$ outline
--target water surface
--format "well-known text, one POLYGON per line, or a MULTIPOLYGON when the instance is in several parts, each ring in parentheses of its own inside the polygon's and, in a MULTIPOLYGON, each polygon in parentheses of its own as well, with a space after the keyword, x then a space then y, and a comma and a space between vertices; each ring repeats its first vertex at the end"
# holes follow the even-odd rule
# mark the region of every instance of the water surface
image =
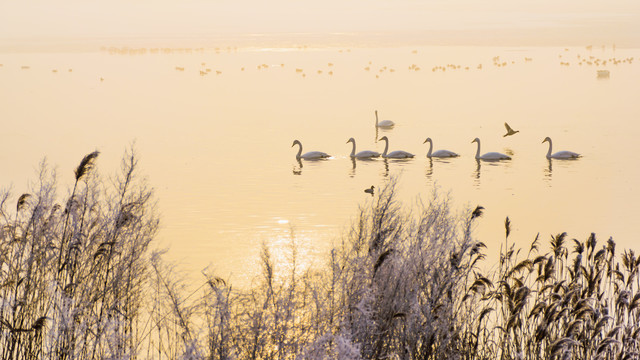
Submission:
POLYGON ((28 191, 28 179, 35 179, 35 169, 44 156, 57 167, 62 184, 70 184, 73 170, 84 154, 100 149, 99 170, 106 174, 115 172, 124 149, 135 140, 143 171, 157 191, 162 221, 159 243, 170 248, 169 254, 194 275, 209 264, 219 275, 241 281, 255 272, 261 241, 274 245, 275 256, 285 259, 285 248, 294 233, 304 264, 321 263, 326 250, 339 241, 360 206, 366 206, 372 199, 363 189, 383 186, 388 179, 398 175, 400 194, 411 205, 417 197, 428 198, 435 187, 451 195, 456 212, 480 204, 487 209, 475 232, 494 254, 503 241, 503 219, 509 215, 513 225, 512 239, 525 248, 539 231, 543 239, 560 231, 582 240, 594 231, 603 240, 612 235, 620 247, 636 247, 636 222, 640 200, 640 159, 635 145, 639 135, 640 49, 605 47, 514 47, 428 46, 381 48, 314 47, 258 48, 108 48, 78 52, 0 52, 1 186, 12 186, 16 194, 28 191), (348 156, 352 146, 345 141, 354 136, 359 150, 383 150, 382 134, 390 138, 390 150, 405 150, 417 155, 408 161, 352 161, 348 156), (334 155, 329 161, 297 163, 293 139, 301 140, 305 151, 320 150, 334 155), (482 140, 482 152, 497 151, 511 154, 514 160, 496 163, 476 163, 474 137, 482 140), (553 138, 555 150, 571 150, 584 155, 579 161, 547 161, 545 136, 553 138), (425 138, 432 137, 435 149, 449 149, 462 155, 452 160, 427 160, 425 138), (375 132, 374 109, 384 118, 396 121, 395 129, 375 132), (521 132, 504 139, 504 121, 521 132), (596 78, 598 69, 610 69, 610 78, 596 78))

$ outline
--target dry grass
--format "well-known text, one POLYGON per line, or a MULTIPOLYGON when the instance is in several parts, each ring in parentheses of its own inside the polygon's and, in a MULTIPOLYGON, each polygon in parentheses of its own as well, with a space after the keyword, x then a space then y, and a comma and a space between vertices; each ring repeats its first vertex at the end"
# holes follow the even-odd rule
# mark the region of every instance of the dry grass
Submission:
POLYGON ((147 273, 146 259, 148 246, 156 232, 158 220, 154 213, 151 191, 135 178, 136 162, 132 152, 127 153, 123 161, 122 172, 115 182, 115 188, 103 188, 104 183, 92 170, 98 151, 85 156, 75 171, 75 183, 70 196, 58 202, 55 174, 43 163, 38 181, 29 194, 23 194, 18 198, 16 207, 10 206, 12 196, 7 190, 0 195, 0 313, 0 352, 3 359, 85 359, 134 357, 140 346, 141 322, 141 307, 144 300, 144 279, 147 273))
POLYGON ((58 201, 54 174, 43 163, 39 179, 33 190, 14 199, 9 192, 0 193, 0 353, 3 359, 356 359, 638 359, 640 330, 640 260, 631 249, 617 255, 613 239, 599 245, 594 234, 582 242, 562 233, 550 237, 547 247, 537 235, 527 250, 517 249, 511 239, 511 220, 505 219, 505 234, 498 265, 484 264, 486 246, 472 237, 475 222, 481 221, 483 207, 453 215, 448 200, 435 193, 428 202, 411 208, 397 201, 394 180, 378 191, 370 206, 361 208, 357 219, 320 269, 298 269, 296 235, 291 233, 288 264, 275 263, 266 244, 261 251, 262 274, 250 289, 235 289, 227 280, 208 274, 197 290, 188 290, 182 277, 162 257, 162 253, 148 250, 158 227, 151 190, 136 176, 137 161, 132 151, 125 154, 122 170, 110 188, 93 170, 99 153, 88 154, 74 172, 75 182, 69 196, 58 201), (484 275, 485 268, 497 269, 484 275))

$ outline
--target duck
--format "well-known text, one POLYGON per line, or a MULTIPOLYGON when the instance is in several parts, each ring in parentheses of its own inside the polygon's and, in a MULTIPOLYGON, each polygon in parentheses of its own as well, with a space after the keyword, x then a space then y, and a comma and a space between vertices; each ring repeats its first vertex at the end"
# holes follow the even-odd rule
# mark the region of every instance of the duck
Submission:
POLYGON ((300 141, 298 140, 294 140, 292 146, 299 145, 299 149, 297 154, 296 155, 296 159, 312 160, 323 159, 331 157, 332 156, 328 154, 323 152, 317 151, 311 151, 304 154, 302 154, 302 145, 300 141))
POLYGON ((457 157, 460 155, 456 153, 448 150, 438 150, 432 153, 433 144, 432 139, 428 137, 423 143, 423 144, 429 142, 429 149, 427 155, 428 159, 433 157, 438 158, 457 157))
POLYGON ((545 137, 545 138, 542 142, 542 143, 547 142, 549 143, 549 147, 546 156, 547 159, 576 159, 580 157, 581 157, 581 155, 577 153, 570 151, 559 151, 555 153, 552 154, 552 141, 550 137, 545 137))
POLYGON ((409 158, 413 158, 415 155, 405 151, 400 150, 394 151, 390 153, 387 153, 389 145, 388 137, 384 136, 379 139, 379 141, 385 141, 385 147, 384 151, 381 156, 384 158, 394 158, 398 159, 409 158))
POLYGON ((374 186, 372 185, 371 187, 364 190, 365 193, 368 193, 372 195, 374 194, 374 186))
POLYGON ((356 144, 355 140, 352 136, 346 143, 350 143, 351 142, 353 144, 351 154, 350 152, 350 157, 353 158, 360 158, 358 159, 371 158, 380 157, 381 153, 369 150, 359 151, 361 152, 356 153, 356 144))
POLYGON ((505 154, 500 153, 496 152, 490 152, 486 153, 481 156, 480 153, 480 147, 481 147, 479 138, 475 138, 472 142, 472 143, 476 142, 477 144, 477 151, 475 157, 475 159, 480 160, 490 161, 503 160, 509 160, 512 158, 511 157, 505 154))
POLYGON ((507 133, 503 135, 503 137, 510 136, 515 134, 519 132, 519 130, 515 130, 510 127, 508 123, 505 122, 504 125, 507 131, 507 133))

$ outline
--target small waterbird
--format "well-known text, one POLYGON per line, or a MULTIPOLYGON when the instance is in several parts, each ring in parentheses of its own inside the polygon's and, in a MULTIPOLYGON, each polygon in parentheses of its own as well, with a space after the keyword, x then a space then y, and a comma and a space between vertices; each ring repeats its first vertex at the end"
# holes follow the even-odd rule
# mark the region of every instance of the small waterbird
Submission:
POLYGON ((505 122, 504 125, 507 131, 508 132, 504 135, 502 136, 504 137, 513 135, 519 132, 519 130, 515 130, 511 128, 508 124, 508 123, 505 122))

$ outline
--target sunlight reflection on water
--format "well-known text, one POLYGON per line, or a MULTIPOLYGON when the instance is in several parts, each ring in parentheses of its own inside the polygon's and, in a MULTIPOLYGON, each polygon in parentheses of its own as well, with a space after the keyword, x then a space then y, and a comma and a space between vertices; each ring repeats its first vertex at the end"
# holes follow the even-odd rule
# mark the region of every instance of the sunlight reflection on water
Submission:
POLYGON ((496 253, 505 216, 511 217, 514 240, 527 244, 540 231, 543 235, 566 231, 580 240, 594 230, 603 237, 614 236, 621 247, 634 246, 640 176, 635 140, 640 134, 638 96, 639 62, 612 65, 610 78, 598 80, 591 56, 604 59, 640 57, 639 49, 589 50, 584 48, 420 47, 303 50, 291 47, 256 51, 205 51, 127 56, 106 52, 74 53, 0 53, 0 81, 11 86, 0 87, 0 107, 5 120, 0 142, 8 149, 20 149, 19 153, 2 152, 2 186, 13 185, 16 192, 23 192, 35 166, 44 155, 60 169, 61 181, 69 183, 70 170, 87 151, 101 150, 100 172, 113 173, 125 146, 135 138, 144 172, 157 190, 163 226, 158 238, 194 274, 211 262, 220 275, 242 280, 254 273, 262 241, 272 245, 274 256, 284 260, 292 231, 308 264, 338 241, 359 209, 372 199, 363 189, 383 186, 391 177, 399 176, 400 197, 410 205, 417 196, 427 197, 435 186, 452 196, 456 208, 483 206, 487 209, 475 232, 496 253), (384 150, 383 134, 390 138, 390 150, 401 149, 416 154, 414 159, 350 160, 348 138, 355 137, 359 149, 384 150), (546 146, 540 143, 545 136, 552 136, 559 149, 576 149, 584 157, 571 161, 545 159, 546 146), (292 141, 299 138, 307 147, 328 152, 333 158, 321 161, 296 161, 292 141), (476 162, 473 137, 483 138, 483 147, 510 154, 512 161, 476 162), (454 159, 426 159, 426 136, 462 156, 454 159), (374 128, 375 110, 398 124, 391 130, 374 128), (503 139, 503 123, 507 121, 521 132, 503 139), (74 72, 51 72, 72 67, 74 72))

